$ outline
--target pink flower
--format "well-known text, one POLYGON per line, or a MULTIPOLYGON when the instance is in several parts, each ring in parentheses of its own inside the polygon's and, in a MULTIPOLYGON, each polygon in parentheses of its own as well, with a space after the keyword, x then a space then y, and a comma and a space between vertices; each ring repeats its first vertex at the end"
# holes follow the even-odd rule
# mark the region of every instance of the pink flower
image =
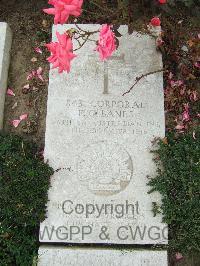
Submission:
POLYGON ((158 17, 153 17, 151 20, 151 25, 155 27, 162 25, 161 24, 160 18, 158 17))
POLYGON ((7 91, 7 95, 11 96, 15 96, 15 94, 11 88, 8 88, 7 91))
POLYGON ((59 73, 63 73, 61 72, 66 71, 69 73, 70 69, 70 63, 76 56, 77 55, 73 54, 73 46, 71 38, 65 33, 63 34, 59 34, 57 31, 56 33, 58 41, 59 42, 52 42, 48 44, 46 44, 46 46, 51 53, 51 56, 48 58, 47 59, 49 62, 53 64, 53 68, 57 68, 59 69, 59 73))
POLYGON ((48 14, 56 16, 54 18, 54 23, 56 24, 60 23, 62 24, 66 23, 70 15, 72 15, 76 17, 80 16, 81 12, 82 12, 81 8, 83 3, 83 0, 49 0, 49 2, 48 3, 54 6, 53 8, 45 9, 43 11, 48 14))
POLYGON ((164 4, 168 1, 166 0, 159 0, 160 5, 161 4, 164 4))
POLYGON ((100 59, 103 60, 104 60, 111 56, 116 49, 115 36, 112 30, 111 29, 112 26, 106 24, 104 25, 103 25, 100 31, 100 35, 97 47, 96 48, 100 55, 100 59))

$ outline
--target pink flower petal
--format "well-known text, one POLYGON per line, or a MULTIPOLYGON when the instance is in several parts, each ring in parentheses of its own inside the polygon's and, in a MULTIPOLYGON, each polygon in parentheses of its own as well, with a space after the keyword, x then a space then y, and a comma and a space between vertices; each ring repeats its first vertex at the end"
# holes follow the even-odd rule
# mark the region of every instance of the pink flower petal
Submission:
POLYGON ((115 37, 115 35, 113 31, 112 30, 112 26, 106 24, 101 27, 99 37, 98 44, 95 50, 99 52, 100 58, 102 61, 110 57, 117 48, 115 37))
POLYGON ((156 46, 159 47, 163 45, 164 43, 164 42, 161 37, 158 37, 156 40, 156 46))
POLYGON ((183 121, 184 121, 188 122, 190 119, 189 108, 189 104, 187 103, 188 104, 184 104, 184 109, 185 109, 183 113, 182 114, 183 121))
POLYGON ((36 72, 38 74, 36 75, 40 75, 44 72, 43 71, 42 67, 39 67, 36 72))
POLYGON ((27 79, 27 80, 31 80, 33 78, 33 74, 32 73, 28 74, 27 79))
POLYGON ((37 76, 37 71, 35 70, 33 70, 28 74, 27 79, 28 80, 29 80, 33 79, 33 77, 37 76))
POLYGON ((184 107, 187 112, 189 111, 189 103, 185 103, 187 104, 184 104, 184 107))
POLYGON ((182 95, 182 97, 185 93, 185 88, 182 88, 180 91, 180 95, 182 95))
POLYGON ((30 88, 30 84, 26 84, 23 88, 25 89, 29 89, 30 88))
POLYGON ((36 76, 37 72, 34 70, 32 70, 32 73, 33 77, 36 76))
POLYGON ((190 95, 190 100, 193 101, 197 101, 198 99, 198 94, 196 90, 194 92, 193 90, 191 94, 190 95))
POLYGON ((177 125, 175 128, 175 129, 180 130, 184 129, 186 127, 183 125, 177 125))
POLYGON ((38 88, 34 86, 33 86, 32 90, 34 91, 38 91, 38 88))
POLYGON ((38 47, 36 47, 35 49, 34 47, 34 51, 38 53, 42 54, 42 50, 38 47))
POLYGON ((37 63, 37 58, 35 57, 34 56, 31 60, 31 62, 35 63, 36 61, 37 63))
POLYGON ((10 122, 12 123, 11 124, 16 128, 18 127, 21 121, 22 120, 14 120, 10 122))
POLYGON ((170 71, 168 78, 171 80, 173 77, 173 73, 171 72, 170 71))
POLYGON ((182 259, 183 259, 183 255, 181 253, 177 252, 175 255, 176 260, 178 261, 182 259))
POLYGON ((15 94, 11 88, 8 88, 7 91, 7 95, 14 96, 15 96, 15 94))
POLYGON ((36 72, 37 77, 41 80, 44 81, 43 77, 42 76, 43 71, 42 67, 39 67, 36 72))
POLYGON ((20 117, 20 121, 27 119, 28 115, 29 114, 22 114, 20 117))
POLYGON ((190 119, 189 113, 186 111, 184 111, 183 114, 183 121, 187 121, 187 123, 190 119))
POLYGON ((38 78, 42 81, 44 81, 43 77, 41 76, 43 75, 38 75, 38 78))
POLYGON ((18 105, 18 103, 16 101, 12 107, 12 109, 15 109, 18 105))
POLYGON ((194 65, 195 67, 200 68, 200 61, 197 61, 194 65))
POLYGON ((175 81, 174 80, 170 80, 170 85, 173 87, 177 86, 178 87, 182 86, 184 84, 183 80, 179 80, 175 81))
POLYGON ((182 80, 178 80, 176 83, 178 87, 183 85, 184 83, 184 81, 182 80))

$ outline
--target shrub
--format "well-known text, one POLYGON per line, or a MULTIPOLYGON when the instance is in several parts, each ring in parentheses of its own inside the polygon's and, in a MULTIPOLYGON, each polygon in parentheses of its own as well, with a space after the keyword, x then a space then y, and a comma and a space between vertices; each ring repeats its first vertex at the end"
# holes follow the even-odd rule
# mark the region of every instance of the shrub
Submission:
POLYGON ((47 201, 47 193, 49 186, 49 179, 53 172, 50 167, 39 159, 36 155, 37 150, 35 145, 27 142, 18 136, 4 135, 0 134, 0 266, 12 266, 16 265, 25 266, 32 265, 33 260, 37 253, 38 246, 39 224, 45 217, 45 205, 47 201))
POLYGON ((173 133, 168 134, 167 139, 160 140, 158 150, 155 151, 158 168, 158 173, 156 177, 152 179, 149 183, 152 187, 150 193, 154 191, 159 191, 162 196, 162 206, 155 208, 155 202, 154 205, 154 211, 163 213, 163 221, 169 224, 169 236, 170 242, 169 242, 171 250, 176 251, 180 251, 184 253, 189 253, 193 251, 200 251, 200 213, 199 209, 200 191, 200 128, 197 128, 195 136, 193 132, 178 137, 173 133))
POLYGON ((170 5, 174 5, 178 3, 182 4, 186 7, 190 7, 195 6, 200 4, 200 0, 168 0, 168 2, 170 5))

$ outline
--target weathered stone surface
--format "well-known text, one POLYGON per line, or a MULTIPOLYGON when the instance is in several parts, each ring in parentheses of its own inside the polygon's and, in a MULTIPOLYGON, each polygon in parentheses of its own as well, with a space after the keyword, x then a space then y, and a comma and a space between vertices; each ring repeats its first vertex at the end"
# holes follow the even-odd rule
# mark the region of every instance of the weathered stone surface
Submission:
POLYGON ((55 248, 41 247, 39 251, 39 255, 38 266, 81 266, 85 265, 96 266, 162 266, 167 266, 167 251, 157 251, 135 250, 131 250, 103 249, 98 248, 94 249, 84 248, 55 248))
MULTIPOLYGON (((147 177, 155 175, 155 168, 150 151, 152 147, 152 140, 156 137, 164 137, 165 131, 164 115, 163 84, 162 72, 146 76, 136 85, 131 93, 122 96, 134 82, 136 77, 162 68, 162 61, 160 53, 156 51, 155 41, 152 37, 135 33, 128 35, 126 26, 122 26, 119 31, 124 35, 120 39, 119 50, 106 62, 101 62, 94 50, 95 42, 88 42, 81 49, 76 51, 78 57, 72 62, 72 69, 70 73, 58 74, 57 70, 50 70, 46 130, 45 157, 56 171, 51 181, 52 186, 49 192, 49 197, 47 219, 41 224, 40 237, 40 242, 105 243, 136 244, 144 244, 167 243, 167 226, 161 222, 162 216, 153 217, 152 208, 152 201, 160 200, 160 194, 148 194, 147 177)), ((56 40, 55 35, 56 29, 62 32, 75 25, 65 25, 53 27, 53 39, 56 40)), ((99 28, 98 25, 80 25, 82 29, 94 31, 99 28)), ((95 35, 91 37, 93 40, 99 38, 95 35)))
POLYGON ((7 23, 1 22, 0 23, 0 129, 4 128, 3 127, 3 118, 4 108, 5 96, 7 85, 7 81, 9 65, 10 57, 10 51, 11 47, 12 37, 11 31, 7 23))

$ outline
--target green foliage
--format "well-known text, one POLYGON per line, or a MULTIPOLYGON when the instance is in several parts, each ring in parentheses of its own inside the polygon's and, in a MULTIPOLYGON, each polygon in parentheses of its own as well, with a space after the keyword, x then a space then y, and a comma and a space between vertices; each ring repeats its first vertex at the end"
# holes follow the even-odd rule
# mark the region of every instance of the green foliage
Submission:
POLYGON ((158 191, 162 194, 162 204, 159 208, 155 208, 155 202, 153 205, 154 213, 157 209, 157 213, 162 211, 164 218, 164 222, 169 223, 169 228, 170 246, 172 250, 187 253, 200 250, 200 213, 199 209, 200 195, 200 128, 197 128, 194 136, 192 132, 178 137, 172 133, 167 136, 167 140, 160 140, 158 150, 155 151, 156 158, 156 162, 158 166, 158 175, 150 181, 149 184, 153 189, 149 192, 158 191))
POLYGON ((15 266, 13 265, 27 266, 31 265, 37 254, 38 244, 38 236, 39 224, 45 217, 45 205, 47 201, 47 193, 49 186, 49 179, 53 172, 53 170, 46 164, 39 159, 36 155, 37 150, 35 145, 27 142, 17 136, 4 135, 0 134, 0 266, 15 266))

